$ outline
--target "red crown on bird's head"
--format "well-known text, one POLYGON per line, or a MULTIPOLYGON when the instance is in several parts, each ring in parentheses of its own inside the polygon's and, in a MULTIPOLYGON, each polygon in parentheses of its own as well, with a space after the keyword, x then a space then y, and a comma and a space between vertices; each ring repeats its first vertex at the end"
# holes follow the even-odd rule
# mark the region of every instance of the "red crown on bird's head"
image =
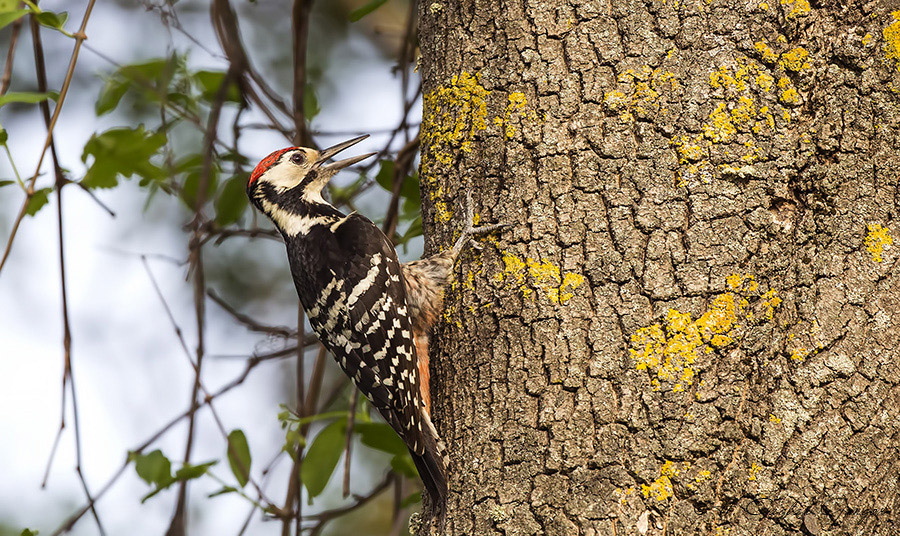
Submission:
POLYGON ((282 155, 287 152, 299 148, 297 147, 289 147, 272 152, 261 160, 254 169, 249 178, 248 186, 252 186, 255 181, 259 179, 262 174, 278 162, 282 155))

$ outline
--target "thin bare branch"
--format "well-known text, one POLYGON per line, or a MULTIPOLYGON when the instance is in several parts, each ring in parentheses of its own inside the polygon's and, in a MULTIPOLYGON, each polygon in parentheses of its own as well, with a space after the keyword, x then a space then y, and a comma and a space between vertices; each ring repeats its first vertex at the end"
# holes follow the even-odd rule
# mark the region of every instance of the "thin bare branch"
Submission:
MULTIPOLYGON (((240 75, 241 66, 231 63, 217 92, 209 114, 204 140, 203 163, 197 189, 197 195, 194 207, 194 216, 191 226, 193 230, 189 245, 189 263, 194 282, 194 302, 197 337, 195 378, 190 401, 192 407, 198 404, 198 394, 201 389, 201 378, 202 364, 205 351, 205 297, 206 291, 202 247, 202 212, 206 202, 206 195, 212 171, 214 152, 214 141, 217 137, 220 114, 230 85, 236 81, 240 75)), ((188 480, 182 480, 179 485, 175 511, 166 536, 180 536, 185 535, 187 491, 188 480)), ((190 462, 194 436, 194 414, 189 419, 184 459, 186 464, 190 462)))
MULTIPOLYGON (((140 454, 159 439, 181 421, 194 415, 196 411, 241 385, 247 379, 254 368, 264 361, 263 356, 253 356, 247 363, 241 374, 199 403, 173 418, 142 443, 127 452, 134 454, 140 454)), ((74 513, 50 535, 57 536, 70 531, 74 526, 109 490, 112 486, 124 473, 131 461, 131 457, 127 457, 119 468, 96 493, 88 503, 74 513)), ((295 351, 291 349, 291 354, 295 351)))
POLYGON ((407 176, 419 147, 419 138, 418 135, 407 143, 398 153, 394 168, 394 172, 392 182, 392 194, 383 225, 383 231, 390 239, 393 235, 399 221, 399 205, 401 190, 404 182, 407 176))
POLYGON ((76 184, 83 191, 98 205, 113 218, 116 218, 116 213, 111 209, 96 196, 93 191, 85 186, 79 182, 67 181, 69 183, 76 184))
MULTIPOLYGON (((297 363, 297 405, 302 417, 306 416, 306 401, 304 396, 305 390, 305 352, 300 346, 300 342, 303 338, 304 330, 304 310, 301 304, 298 303, 297 326, 297 338, 298 342, 297 363)), ((295 536, 301 536, 301 531, 302 510, 303 504, 302 497, 301 474, 303 458, 303 448, 302 444, 298 444, 296 456, 296 475, 298 484, 296 492, 295 531, 295 536)))
POLYGON ((0 80, 0 95, 6 94, 10 86, 16 47, 17 45, 19 35, 24 19, 21 18, 12 23, 12 25, 9 46, 7 58, 2 77, 0 80))
POLYGON ((48 128, 48 132, 34 173, 27 186, 26 197, 12 226, 3 255, 0 259, 0 273, 8 258, 20 224, 25 215, 29 203, 34 194, 34 187, 48 149, 53 138, 53 131, 66 98, 74 73, 82 43, 87 38, 85 31, 96 0, 89 0, 79 30, 74 34, 75 44, 64 80, 48 128))
POLYGON ((306 124, 306 120, 304 106, 307 81, 307 49, 309 33, 309 21, 313 0, 294 0, 291 17, 292 23, 293 49, 293 97, 292 101, 293 109, 294 130, 293 143, 300 146, 313 146, 312 140, 306 124))
POLYGON ((311 536, 320 534, 326 523, 338 517, 358 509, 374 499, 391 485, 396 476, 393 472, 389 472, 382 481, 377 485, 367 494, 363 496, 353 496, 357 500, 353 504, 325 511, 311 516, 307 516, 306 520, 313 520, 318 521, 310 533, 311 536))
MULTIPOLYGON (((61 312, 63 328, 63 356, 64 370, 62 383, 60 424, 41 487, 46 486, 52 463, 60 437, 65 427, 67 386, 71 396, 74 428, 76 459, 76 471, 85 496, 90 503, 93 499, 89 487, 84 477, 80 427, 71 346, 72 337, 69 318, 63 225, 63 208, 62 189, 68 182, 64 175, 59 162, 52 130, 52 121, 48 101, 43 101, 39 105, 48 133, 55 178, 55 188, 57 195, 57 220, 60 285, 61 289, 61 312)), ((30 22, 35 61, 37 85, 40 92, 46 92, 48 88, 44 53, 40 32, 40 26, 36 18, 32 14, 30 22)), ((96 509, 92 507, 91 511, 101 535, 105 535, 105 530, 96 509)))
POLYGON ((348 411, 347 423, 345 441, 344 473, 343 482, 343 498, 348 498, 350 491, 350 475, 352 451, 352 441, 355 422, 356 411, 358 402, 358 389, 352 389, 350 397, 350 403, 348 411))
POLYGON ((244 314, 239 312, 221 298, 214 289, 207 289, 207 296, 209 297, 236 320, 245 326, 251 331, 270 334, 285 338, 296 338, 298 334, 296 330, 291 329, 284 326, 269 326, 261 323, 244 314))
POLYGON ((258 76, 252 69, 251 64, 242 44, 237 18, 228 0, 214 0, 211 5, 211 17, 216 35, 230 64, 240 66, 240 75, 238 80, 243 94, 250 99, 270 121, 272 129, 284 133, 286 138, 290 139, 287 133, 289 129, 283 127, 271 109, 252 85, 247 82, 248 75, 270 99, 275 105, 276 109, 290 117, 286 106, 264 82, 262 77, 258 76))
MULTIPOLYGON (((167 316, 173 328, 185 356, 194 370, 195 374, 199 377, 200 372, 198 364, 194 362, 191 354, 183 335, 183 333, 174 316, 150 267, 145 258, 142 258, 145 270, 149 277, 156 293, 163 306, 167 316)), ((228 441, 228 432, 211 401, 208 401, 210 412, 222 436, 226 441, 228 445, 228 451, 231 457, 236 460, 239 466, 242 464, 233 450, 233 446, 228 441)), ((270 502, 265 497, 264 493, 256 481, 250 476, 247 468, 239 467, 248 474, 248 480, 256 489, 261 501, 270 502)), ((202 381, 199 381, 200 388, 207 400, 211 397, 211 393, 205 386, 202 381)))
POLYGON ((215 238, 214 244, 218 245, 228 238, 234 237, 263 238, 280 242, 283 242, 283 238, 279 232, 273 229, 253 228, 249 229, 235 228, 223 228, 216 226, 212 221, 204 225, 204 237, 201 245, 206 243, 215 238))
MULTIPOLYGON (((415 52, 415 33, 417 27, 415 23, 415 15, 417 6, 417 2, 409 2, 409 8, 406 21, 404 36, 401 44, 400 55, 398 66, 401 76, 401 103, 405 109, 408 104, 408 92, 409 84, 410 64, 415 52)), ((407 120, 408 114, 404 114, 398 128, 404 132, 404 139, 407 144, 410 142, 409 131, 407 127, 407 120)))

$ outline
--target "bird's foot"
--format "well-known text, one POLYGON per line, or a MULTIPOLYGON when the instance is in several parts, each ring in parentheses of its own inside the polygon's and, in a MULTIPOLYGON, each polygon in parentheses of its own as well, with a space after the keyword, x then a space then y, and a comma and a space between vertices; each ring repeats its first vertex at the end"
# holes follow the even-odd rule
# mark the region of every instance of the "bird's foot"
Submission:
MULTIPOLYGON (((481 226, 475 226, 473 222, 474 220, 474 206, 471 196, 471 190, 467 188, 466 193, 466 210, 465 216, 466 226, 461 235, 452 248, 458 253, 466 244, 470 239, 476 236, 486 234, 509 226, 509 224, 500 223, 481 226)), ((480 245, 473 242, 474 247, 481 249, 480 245)))

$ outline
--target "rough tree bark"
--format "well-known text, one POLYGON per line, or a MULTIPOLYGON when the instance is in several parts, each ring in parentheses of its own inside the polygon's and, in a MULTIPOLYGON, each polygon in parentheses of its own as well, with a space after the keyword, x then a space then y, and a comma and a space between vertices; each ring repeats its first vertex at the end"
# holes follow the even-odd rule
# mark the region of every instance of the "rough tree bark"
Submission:
POLYGON ((898 233, 898 93, 900 89, 900 12, 888 2, 808 2, 804 0, 474 1, 423 0, 418 8, 425 98, 421 176, 430 249, 452 243, 464 187, 472 187, 481 223, 503 221, 514 226, 461 257, 433 351, 433 392, 439 429, 451 448, 451 497, 445 534, 672 535, 893 534, 900 515, 900 361, 900 279, 890 235, 898 233))

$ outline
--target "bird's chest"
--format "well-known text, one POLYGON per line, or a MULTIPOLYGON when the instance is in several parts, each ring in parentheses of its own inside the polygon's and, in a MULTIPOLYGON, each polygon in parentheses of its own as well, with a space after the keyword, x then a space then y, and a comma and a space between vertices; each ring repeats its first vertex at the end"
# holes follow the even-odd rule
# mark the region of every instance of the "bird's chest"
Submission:
POLYGON ((307 310, 332 295, 336 296, 341 294, 355 271, 352 267, 353 258, 330 233, 320 236, 313 235, 288 242, 287 249, 293 279, 302 304, 307 310))

